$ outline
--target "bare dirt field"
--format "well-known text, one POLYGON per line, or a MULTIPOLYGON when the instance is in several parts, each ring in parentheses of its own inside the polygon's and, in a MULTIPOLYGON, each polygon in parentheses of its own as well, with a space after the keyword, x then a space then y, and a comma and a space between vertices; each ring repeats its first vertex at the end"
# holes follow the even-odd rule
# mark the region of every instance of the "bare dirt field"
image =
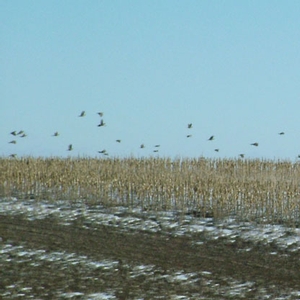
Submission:
POLYGON ((178 236, 130 229, 126 230, 100 224, 97 228, 87 226, 85 218, 77 218, 67 226, 60 223, 56 218, 51 216, 41 219, 30 220, 22 215, 10 215, 0 214, 0 243, 2 247, 0 258, 0 294, 3 299, 19 298, 26 299, 192 299, 299 299, 300 281, 300 252, 285 249, 272 242, 268 244, 243 239, 236 236, 234 242, 226 237, 216 239, 208 238, 205 232, 196 233, 190 236, 178 236), (99 263, 91 267, 91 261, 99 263))

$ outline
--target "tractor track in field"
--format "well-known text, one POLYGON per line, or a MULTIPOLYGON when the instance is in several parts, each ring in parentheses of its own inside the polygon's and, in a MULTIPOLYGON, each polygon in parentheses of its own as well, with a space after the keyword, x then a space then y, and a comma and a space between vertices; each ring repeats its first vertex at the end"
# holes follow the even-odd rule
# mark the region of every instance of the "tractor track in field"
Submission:
POLYGON ((255 282, 262 285, 266 283, 284 288, 299 288, 300 276, 300 255, 298 251, 293 253, 278 249, 275 244, 265 245, 258 243, 254 244, 250 241, 246 241, 238 238, 234 243, 228 243, 225 238, 216 240, 208 239, 198 234, 197 239, 202 239, 203 243, 195 245, 192 237, 182 236, 178 237, 170 236, 159 233, 149 233, 132 230, 125 231, 106 226, 100 226, 95 229, 82 228, 81 219, 69 225, 61 225, 52 217, 39 220, 28 220, 21 216, 14 216, 0 215, 0 236, 3 242, 9 242, 15 244, 25 244, 31 248, 49 251, 66 251, 96 259, 108 258, 134 264, 143 264, 159 266, 162 270, 183 270, 187 272, 206 271, 214 273, 221 277, 229 276, 238 280, 255 282))

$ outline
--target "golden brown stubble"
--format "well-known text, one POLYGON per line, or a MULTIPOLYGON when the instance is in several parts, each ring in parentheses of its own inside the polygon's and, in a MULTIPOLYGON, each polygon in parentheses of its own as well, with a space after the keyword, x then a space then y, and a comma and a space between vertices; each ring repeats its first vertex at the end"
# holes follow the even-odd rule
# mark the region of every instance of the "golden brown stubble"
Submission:
POLYGON ((138 206, 149 209, 176 209, 184 211, 198 210, 204 216, 210 209, 216 216, 234 214, 247 218, 264 218, 275 221, 284 218, 291 220, 297 218, 299 209, 298 201, 299 197, 299 190, 300 168, 299 164, 285 161, 227 159, 206 159, 202 157, 193 159, 147 158, 91 158, 39 158, 26 157, 18 159, 1 158, 0 162, 1 196, 15 196, 27 198, 31 195, 36 199, 44 198, 88 201, 97 204, 138 206))

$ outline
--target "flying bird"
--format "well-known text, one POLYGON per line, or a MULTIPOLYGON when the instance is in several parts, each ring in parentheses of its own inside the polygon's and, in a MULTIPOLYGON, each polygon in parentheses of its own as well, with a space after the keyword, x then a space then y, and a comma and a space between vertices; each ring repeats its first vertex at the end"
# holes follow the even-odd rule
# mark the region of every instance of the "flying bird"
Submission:
POLYGON ((97 113, 101 118, 103 116, 103 112, 99 112, 97 113))
POLYGON ((251 145, 256 147, 260 144, 256 142, 254 143, 251 144, 251 145))
POLYGON ((244 158, 245 155, 244 154, 240 154, 238 155, 242 158, 244 158))
POLYGON ((154 146, 156 147, 160 147, 160 145, 158 144, 156 145, 154 146))
POLYGON ((13 140, 8 143, 14 144, 18 143, 15 141, 17 140, 13 140))
POLYGON ((24 134, 24 132, 25 131, 21 130, 16 134, 19 135, 24 134))
POLYGON ((145 148, 145 146, 146 145, 142 144, 141 143, 140 148, 145 148))
POLYGON ((119 139, 117 139, 116 142, 121 143, 121 140, 119 139))
POLYGON ((214 149, 215 152, 219 152, 219 149, 214 149))
POLYGON ((277 134, 281 135, 284 135, 286 133, 283 132, 281 132, 277 134))
POLYGON ((101 119, 100 124, 99 123, 98 127, 101 127, 106 125, 106 123, 104 123, 103 119, 101 119))
POLYGON ((52 136, 56 137, 60 135, 59 134, 58 132, 55 132, 52 136))
POLYGON ((192 123, 189 123, 188 126, 189 129, 193 128, 192 127, 192 123))
POLYGON ((98 153, 103 154, 107 153, 105 149, 104 149, 100 151, 98 151, 98 153))
POLYGON ((66 151, 72 151, 73 149, 73 147, 71 143, 68 147, 68 150, 66 151))
POLYGON ((20 137, 22 138, 27 136, 24 132, 20 137))
POLYGON ((153 150, 153 152, 157 153, 159 151, 157 150, 153 150))
POLYGON ((82 111, 80 115, 78 116, 80 117, 84 117, 86 115, 85 111, 82 111))
POLYGON ((16 158, 17 154, 10 154, 9 156, 13 158, 16 158))
POLYGON ((11 132, 12 135, 16 136, 17 135, 16 131, 11 132))
POLYGON ((192 135, 188 135, 185 137, 189 138, 193 136, 192 135))
POLYGON ((210 141, 214 140, 214 136, 213 135, 207 140, 210 141))

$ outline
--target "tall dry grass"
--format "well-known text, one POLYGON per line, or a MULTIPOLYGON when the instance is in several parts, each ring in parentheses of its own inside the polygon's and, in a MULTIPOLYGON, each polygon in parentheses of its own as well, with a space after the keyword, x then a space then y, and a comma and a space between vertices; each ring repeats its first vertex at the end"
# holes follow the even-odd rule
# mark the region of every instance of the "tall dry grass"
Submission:
POLYGON ((233 214, 245 220, 251 219, 262 220, 269 222, 299 222, 299 196, 300 168, 299 164, 286 161, 227 159, 207 159, 203 158, 185 159, 153 158, 111 158, 107 159, 89 158, 38 158, 27 157, 18 159, 0 158, 0 197, 15 196, 21 198, 64 200, 77 200, 106 205, 140 206, 144 209, 164 210, 173 209, 205 216, 210 215, 217 217, 233 214))

